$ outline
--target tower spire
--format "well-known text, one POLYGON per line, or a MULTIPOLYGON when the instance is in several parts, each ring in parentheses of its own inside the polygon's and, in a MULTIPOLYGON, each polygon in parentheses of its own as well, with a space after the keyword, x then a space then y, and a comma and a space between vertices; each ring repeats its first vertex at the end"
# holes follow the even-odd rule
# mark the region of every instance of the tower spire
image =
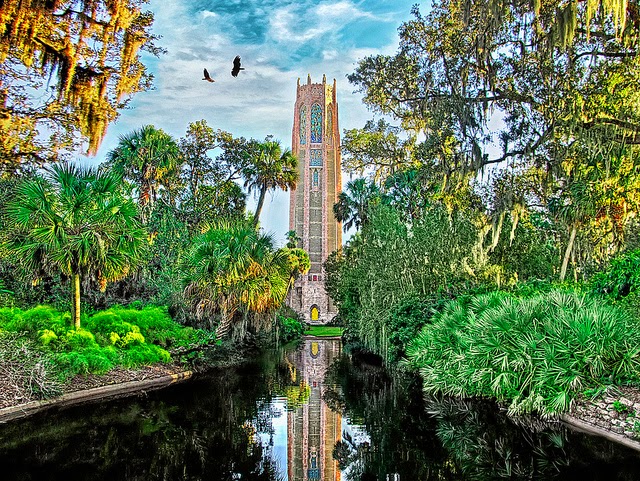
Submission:
POLYGON ((340 150, 335 79, 332 86, 326 84, 326 74, 322 78, 322 83, 312 84, 309 73, 306 85, 298 85, 297 90, 292 133, 292 150, 299 163, 299 176, 296 189, 290 192, 290 212, 289 229, 294 231, 301 240, 298 245, 309 253, 311 267, 308 274, 299 278, 289 296, 288 303, 305 321, 316 324, 329 322, 338 313, 324 288, 325 277, 323 264, 331 253, 342 246, 342 225, 334 219, 333 206, 341 189, 340 150))

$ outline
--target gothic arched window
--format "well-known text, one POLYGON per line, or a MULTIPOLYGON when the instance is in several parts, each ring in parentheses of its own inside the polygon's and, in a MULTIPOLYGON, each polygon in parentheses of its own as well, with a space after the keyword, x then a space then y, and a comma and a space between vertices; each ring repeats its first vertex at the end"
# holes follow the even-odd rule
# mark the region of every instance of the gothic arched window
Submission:
POLYGON ((322 143, 322 110, 320 104, 314 104, 311 108, 311 143, 322 143))
POLYGON ((319 180, 319 170, 317 169, 313 169, 312 172, 312 178, 311 189, 315 191, 319 190, 320 185, 319 180))
POLYGON ((307 108, 305 105, 301 105, 299 113, 299 134, 300 144, 302 145, 306 144, 306 126, 307 112, 307 108))

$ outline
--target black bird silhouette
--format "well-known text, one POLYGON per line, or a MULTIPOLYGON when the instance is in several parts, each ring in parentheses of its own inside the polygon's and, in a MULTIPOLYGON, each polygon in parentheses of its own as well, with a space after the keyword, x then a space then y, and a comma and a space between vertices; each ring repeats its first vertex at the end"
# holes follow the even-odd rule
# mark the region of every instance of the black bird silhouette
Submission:
POLYGON ((245 69, 241 67, 241 58, 238 54, 234 59, 233 64, 233 68, 231 72, 231 73, 233 77, 237 77, 239 73, 240 70, 244 70, 245 69))
POLYGON ((205 67, 204 70, 204 78, 201 79, 210 82, 215 82, 215 80, 210 77, 209 73, 205 67))

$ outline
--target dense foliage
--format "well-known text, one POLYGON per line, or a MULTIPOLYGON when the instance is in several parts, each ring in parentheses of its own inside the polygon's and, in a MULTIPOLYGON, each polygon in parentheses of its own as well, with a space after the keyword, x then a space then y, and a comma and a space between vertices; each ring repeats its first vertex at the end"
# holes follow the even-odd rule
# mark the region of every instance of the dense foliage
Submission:
POLYGON ((411 225, 407 225, 395 210, 385 205, 370 211, 370 221, 342 252, 332 256, 326 266, 328 275, 327 289, 339 308, 342 321, 350 334, 356 336, 366 348, 385 357, 389 355, 390 338, 397 339, 399 327, 397 317, 392 312, 396 307, 413 297, 432 299, 447 298, 463 290, 473 278, 481 276, 485 265, 476 247, 477 233, 472 221, 463 212, 457 212, 451 218, 443 207, 435 207, 411 225))
POLYGON ((369 121, 362 129, 350 129, 343 137, 344 169, 362 177, 349 181, 333 206, 336 218, 357 232, 345 247, 326 261, 327 289, 335 302, 348 340, 393 364, 407 355, 421 372, 427 391, 451 395, 493 397, 510 404, 512 413, 564 411, 583 390, 613 383, 638 383, 637 294, 637 214, 640 208, 640 121, 637 97, 640 27, 638 2, 514 2, 443 0, 435 2, 425 15, 415 5, 412 19, 399 26, 400 46, 394 55, 374 55, 362 59, 349 79, 364 95, 364 103, 387 120, 369 121), (569 281, 594 297, 555 290, 569 281))
POLYGON ((640 365, 640 322, 621 310, 606 304, 601 300, 574 292, 553 291, 528 298, 519 298, 499 292, 472 297, 468 300, 452 301, 424 327, 407 351, 409 362, 419 370, 423 378, 425 391, 463 397, 485 396, 508 404, 510 413, 519 414, 535 411, 548 414, 566 411, 574 399, 588 389, 593 389, 609 383, 637 382, 640 365))
MULTIPOLYGON (((381 186, 398 172, 415 169, 428 179, 421 184, 452 208, 469 208, 456 201, 459 191, 471 187, 482 194, 482 229, 489 229, 496 241, 510 225, 510 247, 520 220, 536 217, 535 234, 561 255, 544 259, 556 268, 551 274, 562 280, 571 275, 577 280, 600 268, 615 253, 622 251, 633 234, 639 198, 638 146, 640 138, 640 111, 637 103, 639 18, 637 2, 542 2, 523 3, 487 1, 447 0, 434 3, 427 15, 414 8, 414 18, 400 26, 400 47, 396 55, 376 55, 363 59, 349 79, 365 94, 365 101, 373 111, 390 116, 401 124, 401 129, 384 123, 368 123, 363 129, 350 131, 344 138, 345 166, 351 174, 369 174, 381 186)), ((419 200, 424 190, 413 188, 414 200, 419 200)))
POLYGON ((307 273, 310 264, 307 253, 300 249, 274 249, 272 237, 256 231, 254 226, 244 222, 232 224, 225 223, 212 227, 203 234, 194 239, 193 245, 185 258, 184 272, 185 294, 197 318, 208 320, 211 328, 215 326, 217 337, 221 339, 236 331, 240 328, 240 338, 247 331, 248 323, 258 324, 281 307, 296 275, 307 273))

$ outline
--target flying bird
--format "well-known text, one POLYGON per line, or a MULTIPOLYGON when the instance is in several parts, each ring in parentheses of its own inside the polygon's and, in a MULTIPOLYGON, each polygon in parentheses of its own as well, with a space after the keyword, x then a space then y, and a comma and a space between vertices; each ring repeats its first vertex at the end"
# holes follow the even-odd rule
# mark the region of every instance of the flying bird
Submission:
POLYGON ((239 73, 240 70, 244 70, 245 69, 241 67, 241 58, 238 54, 234 59, 233 64, 233 68, 231 72, 231 73, 233 77, 237 77, 239 73))
POLYGON ((205 80, 209 82, 215 82, 215 80, 210 77, 209 73, 205 67, 204 70, 204 78, 203 76, 202 80, 205 80))

